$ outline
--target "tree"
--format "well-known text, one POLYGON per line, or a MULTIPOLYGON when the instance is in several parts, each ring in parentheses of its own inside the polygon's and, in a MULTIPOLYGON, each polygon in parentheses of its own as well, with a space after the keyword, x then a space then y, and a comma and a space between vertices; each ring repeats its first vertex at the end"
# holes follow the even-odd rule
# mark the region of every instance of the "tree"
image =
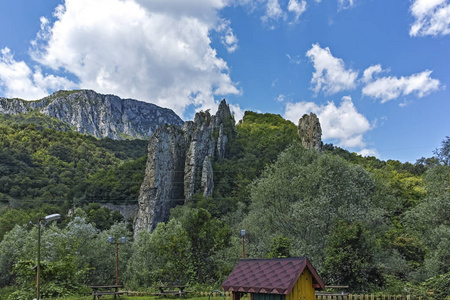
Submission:
POLYGON ((375 247, 369 236, 370 236, 362 224, 357 222, 349 225, 346 221, 340 220, 329 237, 326 249, 325 248, 324 276, 329 284, 336 285, 348 285, 351 291, 369 291, 374 287, 381 286, 382 282, 381 272, 376 266, 374 259, 375 247))
POLYGON ((129 261, 128 269, 126 275, 127 282, 134 288, 138 288, 147 287, 158 282, 169 284, 187 284, 193 275, 192 250, 188 235, 186 231, 178 220, 172 219, 167 224, 159 223, 153 232, 141 231, 133 245, 133 253, 129 261))
POLYGON ((338 221, 343 220, 348 223, 360 222, 370 228, 373 234, 380 234, 383 229, 384 199, 377 188, 376 183, 370 174, 361 167, 353 165, 338 157, 311 150, 306 150, 298 144, 293 144, 280 155, 276 163, 266 169, 264 173, 252 186, 250 212, 243 222, 243 228, 248 229, 249 255, 257 257, 266 256, 271 248, 272 238, 279 236, 287 237, 293 242, 293 256, 308 256, 319 271, 324 260, 323 250, 326 246, 329 237, 338 221))
POLYGON ((230 231, 228 227, 217 219, 212 218, 211 214, 206 209, 192 209, 188 207, 180 207, 172 210, 171 217, 180 221, 188 236, 191 246, 192 260, 194 272, 194 279, 199 283, 214 283, 219 279, 221 274, 217 274, 216 269, 216 264, 213 259, 214 253, 229 246, 230 236, 230 231))
POLYGON ((450 166, 450 136, 446 136, 446 138, 442 141, 441 146, 441 148, 435 150, 434 153, 442 164, 446 166, 450 166))
POLYGON ((425 175, 424 180, 426 187, 427 195, 418 205, 405 214, 405 222, 409 230, 420 239, 421 243, 425 246, 426 251, 423 269, 426 277, 418 279, 424 279, 449 272, 450 260, 450 176, 450 166, 446 165, 438 165, 428 170, 425 175))
POLYGON ((286 258, 291 256, 290 253, 292 244, 289 238, 288 238, 280 236, 278 237, 274 237, 272 241, 271 252, 268 253, 267 257, 272 258, 286 258))

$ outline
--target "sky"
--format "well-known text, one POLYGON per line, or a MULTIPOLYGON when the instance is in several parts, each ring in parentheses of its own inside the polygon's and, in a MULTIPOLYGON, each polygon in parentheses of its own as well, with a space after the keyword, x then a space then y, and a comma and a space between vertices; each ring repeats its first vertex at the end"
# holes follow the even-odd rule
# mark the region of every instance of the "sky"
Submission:
POLYGON ((162 0, 0 0, 0 97, 38 100, 60 89, 92 89, 98 92, 149 102, 172 109, 185 120, 192 119, 196 111, 210 109, 214 112, 222 99, 226 99, 238 121, 246 110, 278 114, 296 124, 303 114, 316 113, 321 123, 323 141, 362 155, 413 163, 421 157, 431 157, 433 152, 450 133, 450 0, 162 0))

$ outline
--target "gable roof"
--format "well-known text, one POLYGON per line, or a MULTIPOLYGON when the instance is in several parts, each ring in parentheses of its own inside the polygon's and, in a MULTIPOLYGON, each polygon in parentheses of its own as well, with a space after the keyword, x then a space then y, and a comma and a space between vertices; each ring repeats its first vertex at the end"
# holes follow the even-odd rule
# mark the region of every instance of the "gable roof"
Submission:
POLYGON ((313 279, 313 284, 316 284, 316 288, 325 289, 323 282, 306 257, 298 257, 296 258, 260 259, 241 259, 236 267, 235 267, 222 286, 225 291, 245 292, 256 293, 283 294, 289 294, 292 290, 298 279, 306 267, 311 272, 313 279))

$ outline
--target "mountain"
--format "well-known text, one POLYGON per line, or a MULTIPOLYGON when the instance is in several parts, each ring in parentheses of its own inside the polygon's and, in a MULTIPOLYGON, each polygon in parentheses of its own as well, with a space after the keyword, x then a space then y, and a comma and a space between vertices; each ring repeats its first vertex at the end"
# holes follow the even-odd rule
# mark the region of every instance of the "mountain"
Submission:
POLYGON ((131 99, 122 99, 113 95, 103 95, 91 90, 79 90, 75 91, 58 91, 49 96, 39 100, 33 101, 27 101, 19 99, 14 99, 0 98, 0 114, 16 115, 23 114, 39 113, 52 118, 62 121, 78 132, 85 133, 101 138, 109 138, 118 140, 131 138, 148 139, 159 126, 166 124, 172 124, 180 126, 184 124, 183 120, 170 109, 160 107, 156 105, 131 99))

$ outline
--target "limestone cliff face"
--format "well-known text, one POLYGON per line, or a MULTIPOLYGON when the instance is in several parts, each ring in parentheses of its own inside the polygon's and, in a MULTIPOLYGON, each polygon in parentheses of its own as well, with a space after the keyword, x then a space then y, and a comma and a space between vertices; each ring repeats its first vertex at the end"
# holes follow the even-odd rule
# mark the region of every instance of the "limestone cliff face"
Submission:
POLYGON ((159 107, 153 104, 130 99, 122 99, 113 95, 105 95, 99 94, 91 90, 82 90, 78 91, 62 91, 56 92, 50 96, 36 101, 26 101, 18 99, 12 99, 0 98, 0 113, 7 114, 19 114, 31 112, 36 110, 43 114, 60 120, 68 124, 78 132, 90 134, 100 138, 106 137, 119 140, 125 138, 139 138, 144 139, 149 138, 158 127, 165 124, 171 124, 182 126, 183 122, 172 110, 159 107))
POLYGON ((323 144, 321 138, 322 132, 319 120, 317 116, 313 113, 310 113, 310 115, 304 114, 299 121, 298 128, 298 133, 301 140, 303 146, 307 149, 311 149, 322 150, 323 144))
POLYGON ((180 204, 187 203, 195 193, 199 192, 205 197, 212 196, 214 189, 212 159, 222 159, 225 154, 226 145, 234 131, 234 122, 227 104, 223 99, 215 116, 211 115, 209 111, 196 113, 194 121, 186 122, 182 129, 175 126, 165 126, 158 129, 150 139, 148 158, 145 178, 140 190, 139 203, 139 209, 134 222, 134 231, 135 235, 142 230, 153 230, 159 222, 163 222, 168 220, 170 209, 180 204))
POLYGON ((135 232, 145 229, 149 230, 153 230, 159 222, 165 221, 169 218, 169 210, 179 204, 184 204, 183 189, 183 183, 184 167, 186 151, 186 142, 183 131, 179 127, 173 126, 162 126, 155 132, 150 141, 144 181, 141 186, 138 201, 139 208, 134 221, 134 226, 135 232))

